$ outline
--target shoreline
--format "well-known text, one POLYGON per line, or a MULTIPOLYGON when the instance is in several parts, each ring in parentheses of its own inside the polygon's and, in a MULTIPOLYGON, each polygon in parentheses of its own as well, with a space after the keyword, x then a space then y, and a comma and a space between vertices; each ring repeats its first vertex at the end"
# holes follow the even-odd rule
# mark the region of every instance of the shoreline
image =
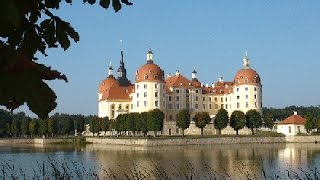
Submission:
POLYGON ((159 138, 148 139, 114 138, 92 137, 70 138, 14 138, 0 139, 0 145, 30 144, 38 145, 59 144, 67 144, 74 143, 78 139, 85 138, 86 143, 104 145, 110 145, 133 146, 141 146, 148 147, 165 146, 167 145, 172 146, 176 146, 199 145, 206 145, 245 144, 262 144, 285 143, 320 143, 320 136, 296 136, 274 137, 243 137, 208 137, 200 138, 202 137, 192 138, 187 137, 183 138, 167 138, 163 139, 159 138))

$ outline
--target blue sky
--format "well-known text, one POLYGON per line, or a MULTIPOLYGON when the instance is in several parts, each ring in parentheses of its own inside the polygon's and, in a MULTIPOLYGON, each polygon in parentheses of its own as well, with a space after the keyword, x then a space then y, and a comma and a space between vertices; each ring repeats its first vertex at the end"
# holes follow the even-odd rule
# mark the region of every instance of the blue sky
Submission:
MULTIPOLYGON (((80 42, 72 44, 69 50, 53 49, 48 51, 48 57, 40 56, 41 62, 51 66, 67 75, 69 82, 59 81, 48 82, 50 86, 54 89, 58 97, 58 107, 52 112, 60 112, 74 114, 97 114, 97 92, 99 84, 107 75, 107 68, 111 60, 114 69, 118 68, 120 56, 120 49, 124 50, 124 58, 129 79, 133 82, 135 71, 146 62, 146 53, 149 48, 153 49, 155 62, 161 66, 165 73, 174 73, 177 69, 187 77, 191 77, 191 71, 196 68, 201 82, 210 84, 216 81, 221 74, 225 80, 232 80, 237 71, 242 67, 242 59, 246 49, 251 60, 251 66, 261 75, 263 86, 263 104, 267 107, 284 107, 290 105, 319 105, 320 95, 319 71, 320 59, 320 1, 316 0, 300 1, 302 0, 263 1, 243 0, 239 1, 233 0, 220 1, 204 0, 200 1, 188 0, 180 1, 164 0, 160 1, 140 0, 132 0, 134 5, 125 7, 117 13, 110 9, 106 11, 97 4, 92 6, 75 0, 72 6, 64 5, 57 12, 63 19, 69 21, 80 34, 80 42), (123 40, 122 45, 119 40, 123 40)), ((25 106, 16 111, 23 111, 30 113, 25 106)))

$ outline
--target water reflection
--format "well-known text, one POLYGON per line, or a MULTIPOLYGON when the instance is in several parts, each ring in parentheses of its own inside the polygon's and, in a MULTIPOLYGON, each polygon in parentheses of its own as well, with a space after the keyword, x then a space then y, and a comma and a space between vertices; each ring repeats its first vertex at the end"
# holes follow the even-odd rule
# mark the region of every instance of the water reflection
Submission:
POLYGON ((85 147, 70 147, 52 145, 43 147, 28 146, 0 147, 0 160, 6 159, 18 165, 22 165, 34 161, 47 161, 48 157, 55 160, 68 162, 75 161, 89 169, 95 169, 99 177, 111 177, 115 175, 121 178, 138 176, 148 179, 155 179, 167 176, 173 179, 184 179, 192 174, 193 178, 198 179, 216 178, 221 179, 228 179, 230 176, 233 179, 261 179, 265 177, 276 178, 276 175, 289 178, 288 170, 302 174, 320 166, 320 144, 250 144, 228 145, 200 146, 174 146, 152 147, 135 147, 123 146, 101 145, 88 145, 85 147))

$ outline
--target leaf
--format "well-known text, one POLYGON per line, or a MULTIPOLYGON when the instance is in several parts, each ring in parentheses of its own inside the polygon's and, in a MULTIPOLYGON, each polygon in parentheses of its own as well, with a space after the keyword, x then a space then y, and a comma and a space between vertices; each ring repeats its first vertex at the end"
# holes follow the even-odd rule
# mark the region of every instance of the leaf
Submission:
POLYGON ((65 0, 66 3, 72 4, 72 0, 65 0))
POLYGON ((27 56, 27 58, 32 59, 34 55, 38 50, 45 54, 44 49, 45 51, 45 46, 40 35, 38 34, 37 33, 35 28, 33 25, 29 25, 23 36, 23 39, 19 48, 23 53, 23 54, 27 56))
POLYGON ((132 3, 127 0, 121 0, 121 2, 127 5, 133 5, 133 3, 132 3))
POLYGON ((97 1, 95 0, 87 0, 88 3, 92 5, 97 1))
POLYGON ((48 8, 52 8, 59 9, 59 5, 61 1, 62 0, 45 0, 45 6, 48 8))
POLYGON ((116 12, 117 12, 121 9, 122 5, 121 6, 120 0, 112 0, 112 5, 115 11, 116 12))
POLYGON ((100 0, 100 4, 103 8, 108 9, 108 8, 110 4, 110 0, 100 0))
POLYGON ((57 41, 55 28, 54 21, 51 19, 47 19, 42 22, 41 21, 40 27, 42 30, 42 37, 48 45, 49 49, 51 47, 57 47, 56 43, 57 41))
POLYGON ((75 31, 73 27, 71 27, 70 23, 64 22, 64 26, 66 30, 66 31, 71 38, 76 42, 78 42, 80 39, 79 34, 75 31))
POLYGON ((70 42, 67 34, 65 29, 65 25, 64 25, 63 21, 59 20, 56 20, 56 36, 59 43, 64 50, 68 49, 70 46, 70 42))
POLYGON ((23 55, 6 46, 0 48, 0 59, 2 60, 0 66, 0 105, 3 105, 12 110, 20 106, 25 103, 27 103, 28 107, 41 118, 46 118, 51 111, 56 107, 56 96, 52 89, 42 80, 47 79, 53 80, 54 79, 63 79, 67 81, 66 77, 59 72, 43 65, 36 63, 30 59, 27 58, 23 55))

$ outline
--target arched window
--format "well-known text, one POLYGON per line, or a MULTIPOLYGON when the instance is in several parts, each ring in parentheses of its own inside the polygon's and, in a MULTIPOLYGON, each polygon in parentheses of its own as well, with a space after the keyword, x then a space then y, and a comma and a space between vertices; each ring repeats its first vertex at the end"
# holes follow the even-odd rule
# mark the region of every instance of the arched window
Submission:
POLYGON ((120 104, 118 107, 118 109, 122 109, 122 105, 120 104))
POLYGON ((112 111, 113 110, 115 109, 115 105, 113 103, 111 106, 112 111))
POLYGON ((129 108, 129 105, 126 105, 126 110, 130 109, 129 108))

